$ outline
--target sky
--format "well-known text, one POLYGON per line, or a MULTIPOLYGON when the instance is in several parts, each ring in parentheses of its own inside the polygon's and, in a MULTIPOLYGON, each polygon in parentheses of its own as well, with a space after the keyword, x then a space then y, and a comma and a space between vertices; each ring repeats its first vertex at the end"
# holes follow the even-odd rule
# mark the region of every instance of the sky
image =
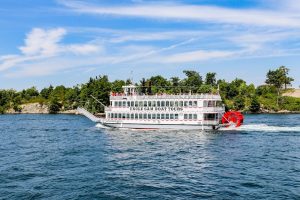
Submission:
POLYGON ((13 89, 19 90, 35 86, 39 89, 52 85, 64 85, 70 87, 87 82, 91 76, 108 75, 110 80, 133 78, 134 82, 138 82, 144 77, 162 75, 168 78, 175 76, 184 78, 183 70, 196 70, 203 76, 208 72, 217 72, 217 78, 230 81, 238 77, 256 85, 264 84, 268 70, 277 68, 283 65, 290 69, 290 75, 295 79, 293 86, 297 89, 300 85, 300 0, 163 0, 34 0, 0 0, 0 89, 13 89))

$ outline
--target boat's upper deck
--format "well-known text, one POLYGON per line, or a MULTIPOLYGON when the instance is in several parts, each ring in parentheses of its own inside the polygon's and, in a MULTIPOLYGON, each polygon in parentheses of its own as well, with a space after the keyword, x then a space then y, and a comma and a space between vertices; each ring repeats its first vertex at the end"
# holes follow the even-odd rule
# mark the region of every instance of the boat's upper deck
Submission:
POLYGON ((187 99, 196 100, 206 99, 213 100, 221 100, 221 99, 220 95, 216 94, 179 94, 175 95, 165 94, 147 95, 139 95, 131 94, 133 95, 119 94, 113 94, 110 96, 110 100, 146 100, 165 99, 170 99, 183 100, 187 99))

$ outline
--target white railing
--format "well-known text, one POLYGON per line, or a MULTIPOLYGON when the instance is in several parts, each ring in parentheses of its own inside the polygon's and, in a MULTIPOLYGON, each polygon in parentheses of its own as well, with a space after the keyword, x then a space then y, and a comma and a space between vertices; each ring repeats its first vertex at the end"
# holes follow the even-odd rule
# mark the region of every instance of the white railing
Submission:
POLYGON ((91 113, 86 110, 86 109, 78 107, 77 110, 79 113, 80 114, 81 114, 85 116, 89 119, 94 122, 101 122, 101 119, 95 116, 91 113))
POLYGON ((165 94, 161 95, 138 95, 130 96, 132 95, 126 96, 127 95, 116 96, 110 96, 110 99, 113 100, 133 99, 143 99, 141 100, 147 99, 145 100, 152 99, 214 99, 218 100, 221 99, 220 95, 210 94, 202 94, 188 95, 190 94, 182 95, 170 95, 165 94))

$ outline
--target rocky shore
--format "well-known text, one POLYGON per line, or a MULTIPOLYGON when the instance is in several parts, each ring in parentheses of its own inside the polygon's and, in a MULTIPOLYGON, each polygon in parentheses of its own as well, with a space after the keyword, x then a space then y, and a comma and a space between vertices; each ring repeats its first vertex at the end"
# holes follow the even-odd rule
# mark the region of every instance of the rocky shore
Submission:
MULTIPOLYGON (((44 104, 34 103, 27 103, 29 104, 24 104, 20 106, 20 110, 22 111, 18 112, 12 109, 10 109, 5 113, 10 114, 49 114, 48 107, 48 106, 44 104)), ((77 110, 66 110, 64 111, 57 112, 60 114, 78 114, 77 110)))

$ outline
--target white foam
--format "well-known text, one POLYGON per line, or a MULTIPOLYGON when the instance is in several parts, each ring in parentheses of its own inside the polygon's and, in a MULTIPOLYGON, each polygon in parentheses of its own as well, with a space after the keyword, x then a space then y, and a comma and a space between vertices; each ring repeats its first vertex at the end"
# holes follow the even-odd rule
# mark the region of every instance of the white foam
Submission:
POLYGON ((289 127, 283 126, 285 127, 277 126, 271 126, 264 124, 246 124, 248 125, 243 125, 237 128, 233 127, 225 128, 220 129, 223 130, 230 130, 247 131, 251 131, 268 132, 300 132, 300 126, 289 127))

